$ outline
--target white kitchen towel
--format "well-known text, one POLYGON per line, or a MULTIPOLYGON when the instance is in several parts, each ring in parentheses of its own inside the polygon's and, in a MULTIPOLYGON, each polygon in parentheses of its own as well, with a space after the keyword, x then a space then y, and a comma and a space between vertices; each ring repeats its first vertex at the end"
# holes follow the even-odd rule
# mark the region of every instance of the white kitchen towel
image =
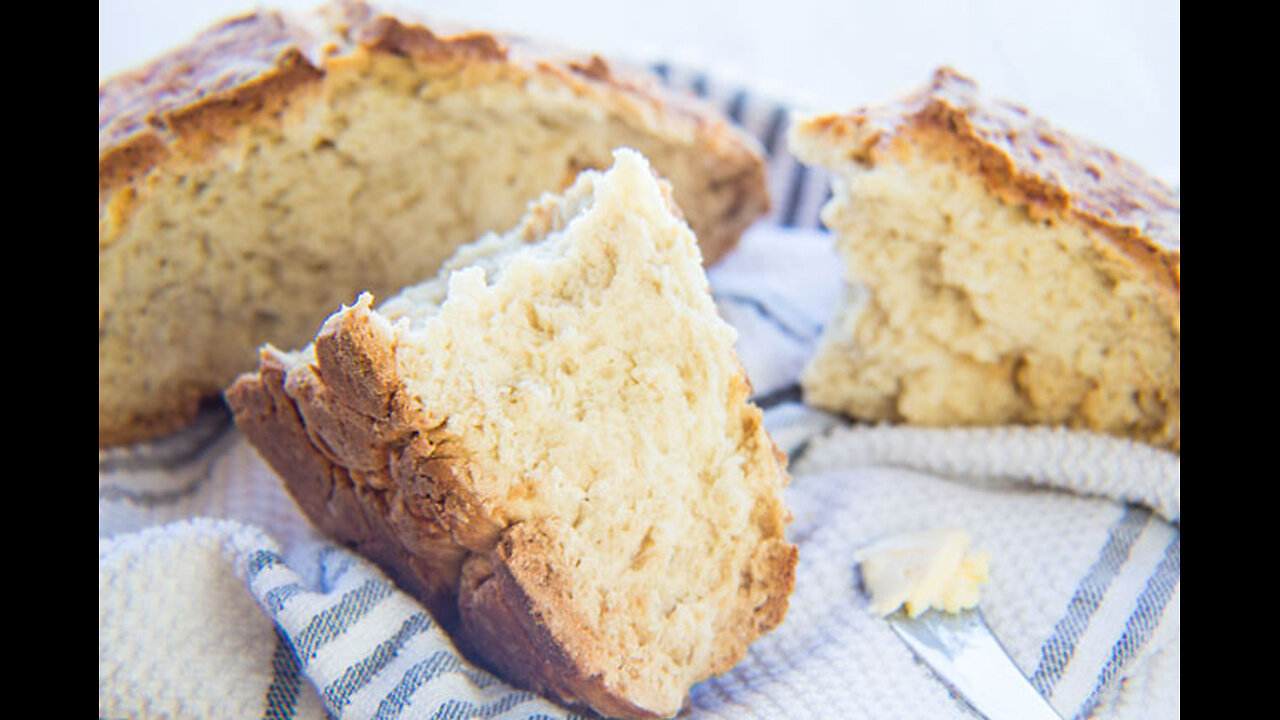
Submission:
MULTIPOLYGON (((696 685, 683 718, 966 718, 974 715, 918 662, 881 619, 869 614, 852 557, 855 550, 886 534, 943 526, 965 528, 991 557, 991 579, 983 591, 982 613, 1022 670, 1065 718, 1174 718, 1180 714, 1180 457, 1119 439, 1049 429, 931 430, 855 425, 805 406, 795 380, 841 291, 839 262, 817 220, 826 180, 798 165, 779 145, 787 113, 742 91, 719 89, 706 77, 660 67, 667 80, 706 95, 760 136, 770 152, 775 209, 709 277, 717 304, 739 332, 738 348, 774 437, 793 458, 787 499, 796 517, 788 533, 800 550, 796 587, 785 622, 753 645, 747 659, 728 674, 696 685)), ((465 661, 421 607, 366 561, 316 535, 219 405, 210 405, 187 431, 154 443, 100 452, 99 713, 104 718, 564 718, 573 713, 512 687, 465 661)))
MULTIPOLYGON (((1016 662, 1064 716, 1176 718, 1179 698, 1178 621, 1180 538, 1177 528, 1146 507, 1103 496, 1049 489, 1063 487, 1062 449, 1034 429, 1008 429, 993 443, 964 431, 929 440, 945 450, 958 444, 999 449, 1011 441, 1048 450, 1020 466, 1031 475, 1010 477, 998 452, 991 452, 992 468, 970 463, 956 476, 938 471, 930 453, 876 464, 890 454, 876 451, 850 462, 848 449, 911 441, 911 430, 839 427, 799 448, 787 499, 796 517, 789 534, 801 551, 796 587, 786 622, 754 645, 747 660, 733 671, 694 688, 689 717, 967 717, 967 711, 919 665, 881 619, 869 614, 852 559, 855 550, 885 534, 944 526, 965 528, 993 560, 982 611, 1016 662)), ((308 533, 271 473, 231 428, 208 449, 207 469, 187 492, 173 492, 227 520, 184 520, 150 527, 141 514, 166 515, 167 502, 141 513, 134 494, 116 492, 116 499, 99 521, 146 527, 100 539, 100 713, 105 717, 319 717, 323 706, 340 718, 562 717, 568 714, 467 664, 419 606, 365 561, 308 533), (261 528, 295 540, 285 547, 261 528)), ((1130 458, 1126 442, 1074 433, 1054 434, 1056 442, 1079 445, 1070 464, 1085 477, 1113 472, 1110 458, 1130 458), (1108 454, 1084 451, 1098 443, 1115 445, 1108 454)), ((785 439, 793 425, 806 425, 805 410, 793 406, 768 412, 776 435, 785 439)), ((1178 484, 1177 458, 1168 457, 1148 478, 1178 484)))

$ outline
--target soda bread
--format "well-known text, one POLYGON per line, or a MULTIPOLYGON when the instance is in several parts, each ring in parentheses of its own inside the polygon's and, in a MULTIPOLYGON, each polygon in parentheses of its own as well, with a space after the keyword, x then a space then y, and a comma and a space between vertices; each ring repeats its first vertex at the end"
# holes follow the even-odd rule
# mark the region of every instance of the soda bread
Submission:
POLYGON ((805 400, 812 404, 863 419, 933 425, 1024 423, 1061 425, 1123 435, 1180 451, 1180 199, 1176 192, 1117 155, 1054 128, 1018 107, 981 98, 971 80, 942 68, 925 89, 895 105, 801 118, 790 129, 791 148, 803 160, 833 172, 833 197, 822 213, 846 263, 847 300, 829 326, 802 378, 805 400))
POLYGON ((678 713, 692 684, 735 666, 753 640, 782 621, 793 585, 797 551, 783 536, 790 517, 783 504, 784 460, 765 430, 733 348, 736 333, 717 315, 694 236, 641 155, 621 149, 612 170, 587 172, 561 197, 545 196, 516 229, 464 248, 436 279, 411 288, 375 308, 368 293, 330 317, 311 346, 297 353, 265 348, 258 372, 242 376, 226 393, 237 423, 318 527, 376 561, 427 605, 466 653, 517 684, 609 717, 662 718, 678 713))
POLYGON ((193 416, 201 399, 216 394, 255 361, 257 347, 268 340, 289 348, 307 343, 324 313, 363 289, 385 294, 430 275, 460 245, 487 231, 511 227, 541 191, 564 189, 583 168, 608 166, 614 147, 637 147, 671 182, 710 263, 724 253, 768 204, 761 156, 755 142, 709 112, 661 91, 646 77, 633 76, 597 57, 576 60, 515 39, 474 32, 454 33, 379 13, 363 3, 344 1, 302 18, 266 11, 227 21, 153 64, 99 85, 99 447, 151 438, 178 428, 193 416))

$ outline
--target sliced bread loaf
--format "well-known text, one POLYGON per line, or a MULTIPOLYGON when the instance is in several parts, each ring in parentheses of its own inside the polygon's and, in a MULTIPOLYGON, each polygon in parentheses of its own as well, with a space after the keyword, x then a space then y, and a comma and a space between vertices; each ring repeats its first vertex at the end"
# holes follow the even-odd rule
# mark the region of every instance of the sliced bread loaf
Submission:
POLYGON ((847 296, 801 380, 807 402, 863 419, 933 425, 1050 424, 1117 434, 1180 450, 1180 199, 1176 192, 1116 154, 1060 131, 1021 108, 981 97, 971 81, 945 68, 921 92, 890 106, 801 118, 790 130, 791 147, 799 157, 833 172, 833 197, 822 214, 846 263, 847 296))
POLYGON ((540 192, 562 190, 586 167, 606 167, 616 146, 637 147, 672 183, 709 262, 721 256, 767 207, 763 165, 756 143, 712 113, 660 90, 656 83, 594 57, 579 60, 513 39, 484 33, 447 31, 381 13, 360 2, 340 2, 303 17, 265 11, 228 21, 154 63, 99 85, 99 447, 158 437, 193 417, 202 398, 216 395, 239 373, 251 368, 263 341, 294 348, 307 342, 325 313, 363 289, 384 295, 432 274, 457 247, 488 231, 510 228, 540 192))
POLYGON ((226 393, 239 425, 318 527, 374 559, 427 604, 467 654, 519 685, 607 716, 637 718, 675 715, 693 683, 729 669, 743 657, 750 642, 782 621, 793 584, 797 549, 785 540, 784 460, 765 430, 734 351, 735 332, 716 313, 693 233, 675 213, 669 194, 638 153, 621 149, 612 170, 586 172, 562 197, 546 196, 513 231, 464 248, 436 279, 406 290, 375 309, 369 294, 330 317, 311 346, 295 354, 264 349, 259 372, 241 377, 226 393))

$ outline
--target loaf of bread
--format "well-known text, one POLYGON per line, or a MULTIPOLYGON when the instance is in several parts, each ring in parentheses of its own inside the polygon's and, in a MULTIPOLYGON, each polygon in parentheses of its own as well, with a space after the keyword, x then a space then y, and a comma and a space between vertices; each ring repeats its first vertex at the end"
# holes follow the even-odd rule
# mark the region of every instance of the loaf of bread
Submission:
POLYGON ((805 400, 811 404, 863 419, 938 426, 1019 423, 1068 426, 1129 437, 1180 451, 1180 199, 1176 192, 1114 153, 1060 131, 1019 107, 982 98, 972 81, 943 68, 923 90, 894 105, 799 118, 790 129, 791 148, 803 161, 827 168, 833 175, 833 197, 822 213, 845 262, 847 298, 827 329, 802 378, 805 400))
POLYGON ((223 23, 151 65, 99 85, 99 447, 156 437, 187 423, 204 399, 253 366, 263 341, 296 348, 309 340, 325 314, 363 289, 386 294, 431 275, 456 248, 485 232, 511 227, 541 191, 562 191, 583 168, 608 166, 614 147, 637 147, 672 184, 709 263, 722 255, 768 206, 763 164, 755 142, 703 108, 661 91, 655 83, 593 57, 578 61, 515 39, 474 32, 452 33, 376 12, 360 2, 342 2, 302 17, 264 11, 223 23))
POLYGON ((465 246, 436 279, 407 289, 375 308, 368 293, 330 317, 311 346, 297 353, 264 348, 259 372, 242 376, 226 393, 239 427, 273 468, 317 527, 376 561, 428 606, 469 656, 519 685, 606 716, 653 719, 678 713, 692 684, 735 666, 753 640, 782 621, 793 585, 797 549, 785 540, 785 460, 767 434, 734 351, 735 331, 720 318, 712 300, 694 236, 641 154, 622 149, 608 172, 586 171, 563 196, 544 196, 514 230, 465 246))

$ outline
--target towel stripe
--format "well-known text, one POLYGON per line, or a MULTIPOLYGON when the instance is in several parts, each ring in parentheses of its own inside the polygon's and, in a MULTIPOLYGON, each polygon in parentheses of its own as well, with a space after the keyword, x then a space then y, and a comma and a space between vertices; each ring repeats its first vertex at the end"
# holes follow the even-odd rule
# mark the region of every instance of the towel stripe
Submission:
POLYGON ((792 383, 752 398, 751 402, 764 411, 786 403, 802 403, 802 389, 799 383, 792 383))
POLYGON ((1157 628, 1166 606, 1178 585, 1180 578, 1180 533, 1176 533, 1166 547, 1162 560, 1148 581, 1136 604, 1135 610, 1129 617, 1122 635, 1113 647, 1110 659, 1099 674, 1096 686, 1077 714, 1076 718, 1084 718, 1091 714, 1102 694, 1121 671, 1145 645, 1157 628))
POLYGON ((804 193, 807 183, 808 167, 801 163, 796 163, 790 178, 787 198, 781 221, 782 227, 797 227, 799 210, 804 198, 804 193))
POLYGON ((412 696, 423 685, 442 675, 456 673, 463 675, 477 688, 484 689, 500 683, 497 678, 485 672, 475 669, 463 662, 457 654, 443 650, 435 653, 427 659, 415 664, 406 671, 396 686, 382 701, 374 716, 374 720, 395 720, 409 703, 412 696))
POLYGON ((285 565, 284 559, 277 553, 273 551, 263 549, 259 549, 252 554, 247 561, 246 576, 246 581, 251 584, 255 581, 258 575, 265 570, 285 565))
POLYGON ((697 74, 692 81, 690 86, 695 95, 699 97, 706 98, 708 94, 708 80, 706 74, 697 74))
POLYGON ((301 583, 295 582, 273 588, 262 595, 262 602, 273 615, 280 614, 290 599, 301 594, 305 594, 309 592, 301 583))
POLYGON ((783 107, 776 107, 770 117, 769 123, 764 133, 760 138, 768 155, 772 158, 779 149, 779 142, 783 135, 782 131, 785 125, 788 115, 787 110, 783 107))
POLYGON ((426 613, 418 612, 406 619, 392 636, 378 645, 372 653, 354 665, 347 668, 343 675, 324 689, 323 694, 327 704, 332 710, 339 711, 348 704, 352 695, 369 683, 372 678, 389 664, 409 640, 432 627, 434 623, 426 613))
POLYGON ((781 332, 797 342, 803 344, 812 343, 821 331, 821 327, 798 328, 785 321, 762 299, 733 292, 720 291, 713 294, 716 302, 731 302, 751 308, 755 312, 763 319, 767 321, 781 332))
MULTIPOLYGON (((472 720, 476 718, 490 718, 508 711, 522 703, 536 698, 527 693, 512 693, 493 703, 479 706, 469 701, 451 700, 445 703, 430 716, 431 720, 472 720)), ((524 720, 554 720, 548 716, 542 713, 530 716, 524 720)), ((568 720, 585 720, 578 715, 570 715, 568 720)))
POLYGON ((272 659, 273 678, 266 695, 266 708, 263 716, 264 720, 290 720, 294 715, 301 686, 301 675, 296 653, 286 634, 276 627, 277 643, 272 659))
POLYGON ((297 646, 299 658, 304 664, 315 658, 319 649, 342 633, 370 612, 379 602, 392 594, 392 587, 389 582, 380 580, 369 580, 358 587, 344 594, 338 603, 312 618, 309 624, 297 637, 297 646))
POLYGON ((725 109, 726 114, 735 124, 741 124, 747 100, 747 93, 743 90, 738 90, 731 98, 725 109))
POLYGON ((787 453, 789 463, 795 463, 800 461, 805 456, 812 446, 813 437, 803 440, 795 449, 787 453))
POLYGON ((1030 679, 1033 686, 1047 698, 1051 698, 1056 685, 1072 658, 1079 642, 1112 583, 1127 559, 1134 544, 1152 519, 1151 511, 1129 505, 1122 516, 1112 527, 1098 558, 1078 586, 1068 606, 1066 614, 1058 621, 1050 638, 1042 647, 1039 665, 1030 679))
MULTIPOLYGON (((159 491, 131 489, 115 485, 100 486, 99 497, 100 502, 118 503, 127 502, 135 506, 153 509, 163 506, 173 505, 197 494, 212 478, 212 465, 207 465, 192 479, 185 480, 182 486, 176 489, 159 491)), ((174 468, 175 472, 183 468, 174 468)))
POLYGON ((180 433, 138 446, 128 446, 99 450, 99 476, 105 474, 124 474, 152 470, 173 471, 187 467, 216 445, 231 431, 234 425, 231 414, 221 402, 203 404, 196 418, 180 433))

